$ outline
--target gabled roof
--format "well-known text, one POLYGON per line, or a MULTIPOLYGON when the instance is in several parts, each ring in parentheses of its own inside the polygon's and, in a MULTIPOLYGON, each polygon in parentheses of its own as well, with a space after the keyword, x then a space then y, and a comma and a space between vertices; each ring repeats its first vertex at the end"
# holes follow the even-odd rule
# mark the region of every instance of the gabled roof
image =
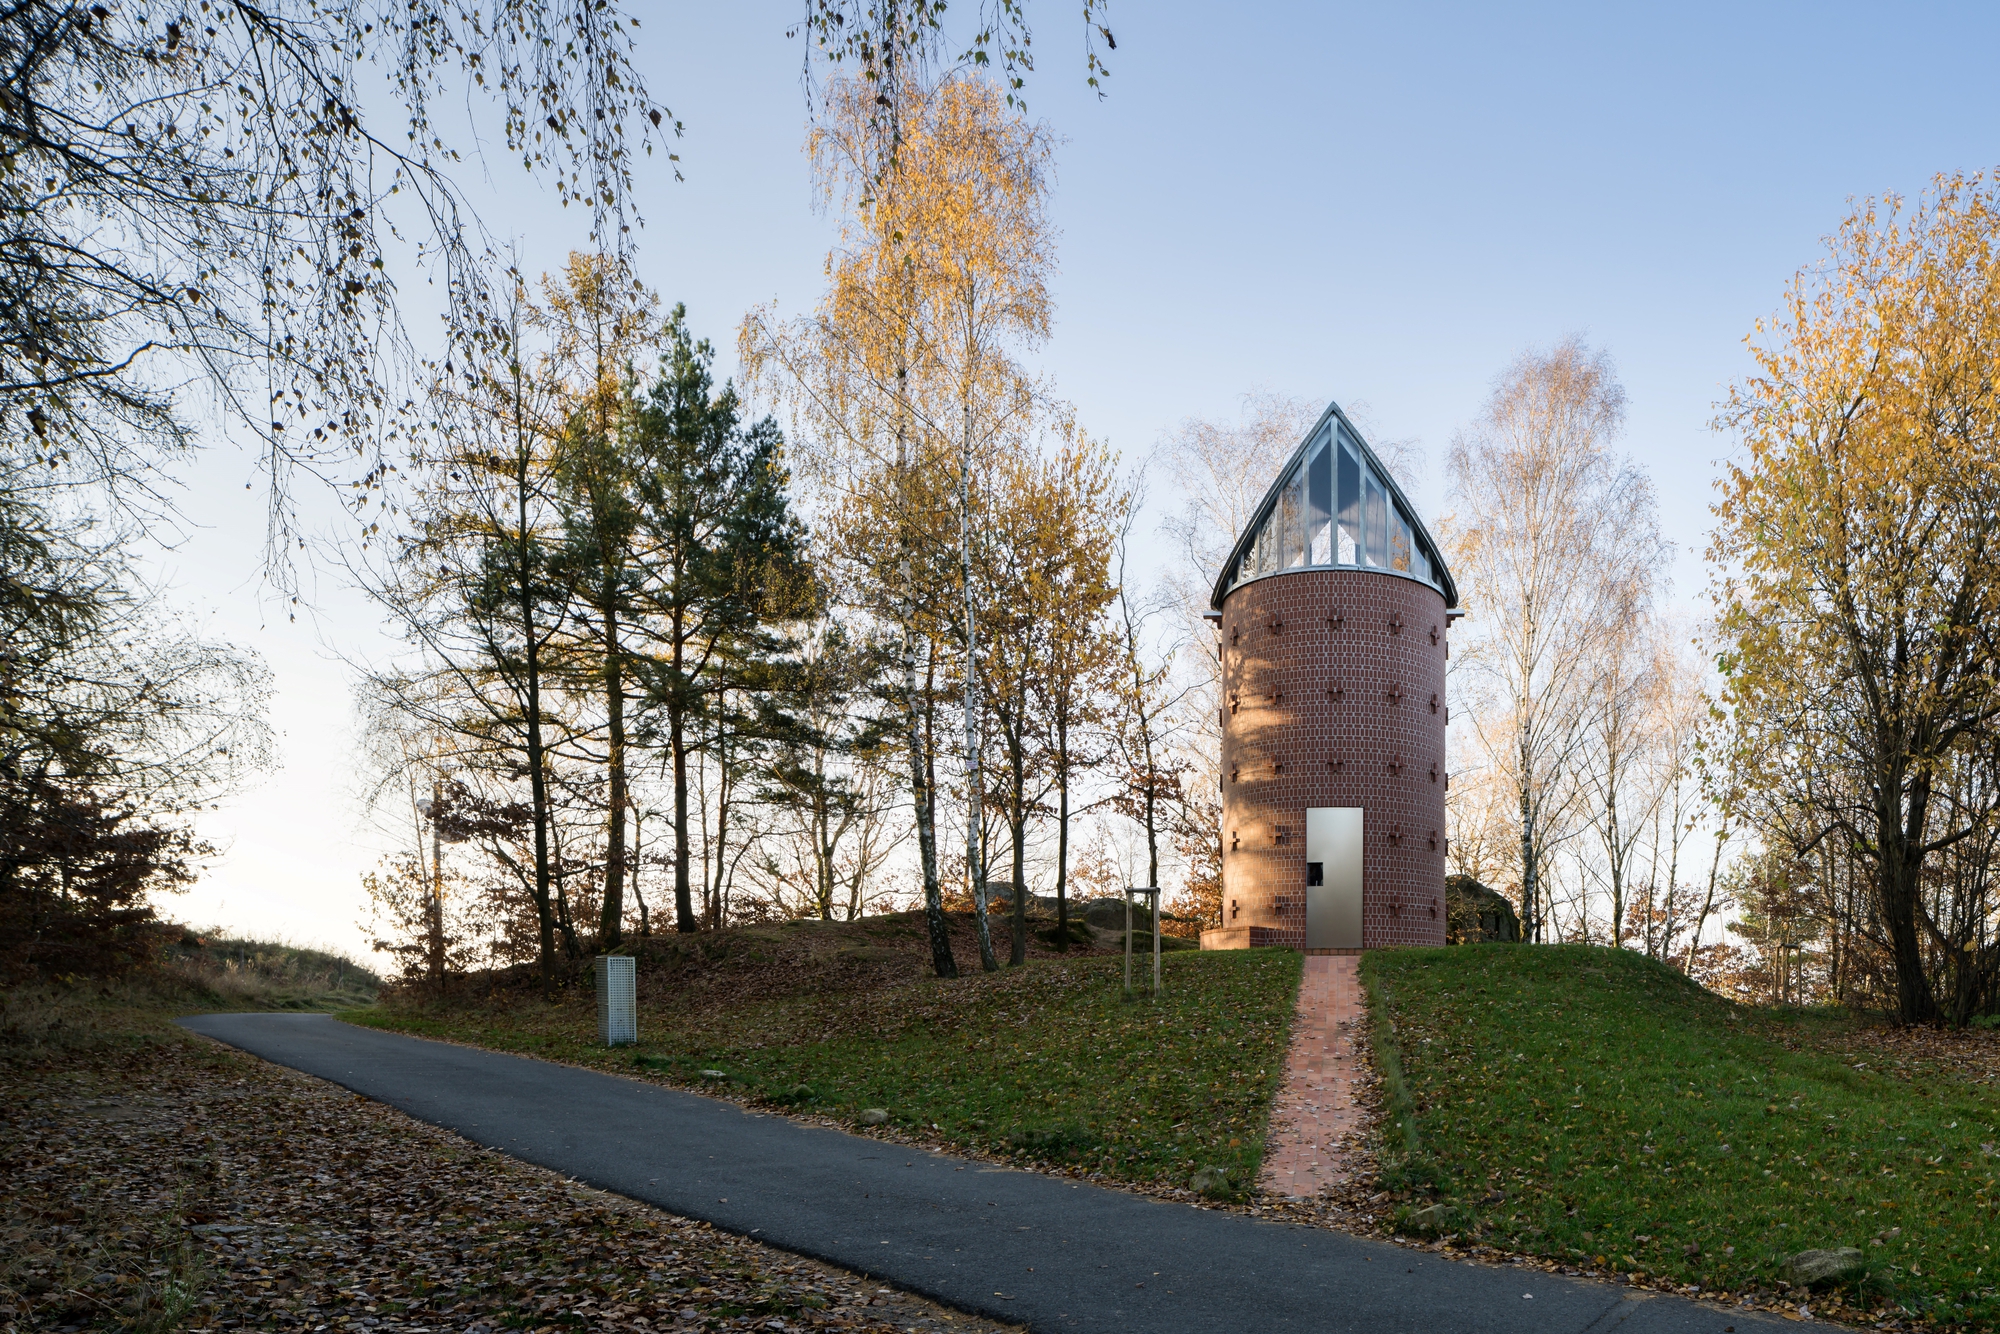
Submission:
MULTIPOLYGON (((1329 404, 1279 470, 1221 568, 1212 592, 1211 607, 1219 611, 1223 600, 1232 585, 1232 578, 1282 493, 1284 485, 1302 463, 1307 450, 1329 423, 1335 423, 1351 438, 1412 525, 1416 537, 1429 555, 1448 608, 1457 608, 1459 601, 1457 588, 1435 542, 1391 472, 1373 452, 1360 431, 1334 401, 1329 404)), ((1402 577, 1397 571, 1376 571, 1402 577)))

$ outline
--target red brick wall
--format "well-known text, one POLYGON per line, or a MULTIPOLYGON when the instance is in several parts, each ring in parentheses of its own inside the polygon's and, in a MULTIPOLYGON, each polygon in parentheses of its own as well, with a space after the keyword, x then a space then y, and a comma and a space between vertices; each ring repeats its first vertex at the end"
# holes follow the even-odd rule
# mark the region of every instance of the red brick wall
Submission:
POLYGON ((1223 656, 1223 928, 1213 942, 1304 945, 1305 812, 1308 807, 1364 808, 1363 945, 1444 945, 1445 673, 1447 620, 1442 594, 1412 579, 1369 571, 1309 569, 1258 579, 1228 593, 1220 627, 1223 656))

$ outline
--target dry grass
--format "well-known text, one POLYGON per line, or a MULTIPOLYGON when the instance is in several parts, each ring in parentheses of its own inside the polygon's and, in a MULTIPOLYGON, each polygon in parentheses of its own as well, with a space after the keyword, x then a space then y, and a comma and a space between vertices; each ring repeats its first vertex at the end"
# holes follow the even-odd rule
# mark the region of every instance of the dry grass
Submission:
POLYGON ((383 983, 374 973, 340 956, 286 943, 189 934, 169 947, 154 966, 112 979, 64 978, 22 985, 0 993, 0 1062, 37 1061, 72 1054, 153 1046, 168 1035, 172 1015, 206 1011, 267 1010, 337 1011, 372 1004, 383 983))

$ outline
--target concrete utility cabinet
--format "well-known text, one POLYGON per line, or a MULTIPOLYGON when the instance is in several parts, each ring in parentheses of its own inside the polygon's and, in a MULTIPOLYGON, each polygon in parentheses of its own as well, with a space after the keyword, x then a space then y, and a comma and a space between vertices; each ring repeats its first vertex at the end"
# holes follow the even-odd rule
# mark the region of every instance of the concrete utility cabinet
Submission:
POLYGON ((1220 573, 1211 598, 1222 663, 1222 925, 1202 934, 1204 949, 1283 945, 1319 953, 1346 953, 1388 945, 1445 944, 1445 670, 1450 622, 1459 614, 1457 589, 1414 508, 1338 405, 1330 405, 1274 481, 1220 573))
POLYGON ((636 1016, 636 977, 635 960, 632 956, 600 955, 595 960, 600 1040, 608 1046, 632 1045, 638 1042, 636 1016))

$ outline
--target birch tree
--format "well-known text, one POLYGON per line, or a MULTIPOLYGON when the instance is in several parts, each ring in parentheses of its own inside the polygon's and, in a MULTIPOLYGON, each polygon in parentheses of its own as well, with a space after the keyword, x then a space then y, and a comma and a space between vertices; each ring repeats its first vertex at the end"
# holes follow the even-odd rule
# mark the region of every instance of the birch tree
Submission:
POLYGON ((1030 431, 1041 397, 1016 359, 1047 337, 1054 236, 1045 208, 1051 137, 1007 108, 1001 89, 967 75, 925 89, 904 83, 897 96, 855 83, 835 84, 811 147, 827 199, 840 201, 845 218, 840 245, 828 259, 829 292, 815 315, 785 325, 767 310, 747 319, 740 342, 752 375, 791 406, 804 471, 829 493, 831 522, 849 525, 848 550, 874 571, 875 605, 900 630, 904 733, 936 971, 955 974, 942 914, 935 829, 936 793, 923 740, 934 700, 921 697, 920 681, 935 674, 937 641, 924 624, 947 595, 957 605, 960 639, 955 643, 963 723, 959 762, 967 793, 965 883, 972 895, 982 967, 997 968, 985 912, 979 681, 979 607, 974 528, 980 474, 1000 444, 1030 431), (938 539, 948 532, 955 579, 939 588, 938 539), (896 117, 896 150, 882 158, 878 126, 884 114, 896 117))
POLYGON ((1598 663, 1583 714, 1588 738, 1579 773, 1584 814, 1595 836, 1593 854, 1584 863, 1605 888, 1607 933, 1613 947, 1623 947, 1635 871, 1663 793, 1661 768, 1654 763, 1660 742, 1653 644, 1654 632, 1644 607, 1629 604, 1648 590, 1637 588, 1625 590, 1628 601, 1621 614, 1601 628, 1598 663))
POLYGON ((1474 701, 1474 735, 1487 760, 1507 784, 1515 819, 1524 931, 1539 941, 1551 912, 1546 890, 1553 850, 1576 831, 1581 760, 1589 739, 1586 707, 1602 675, 1602 637, 1650 591, 1664 560, 1650 481, 1609 450, 1624 418, 1625 398, 1608 357, 1572 337, 1546 353, 1525 352, 1500 376, 1480 417, 1455 437, 1447 465, 1452 512, 1444 527, 1448 559, 1473 616, 1464 669, 1474 701))

